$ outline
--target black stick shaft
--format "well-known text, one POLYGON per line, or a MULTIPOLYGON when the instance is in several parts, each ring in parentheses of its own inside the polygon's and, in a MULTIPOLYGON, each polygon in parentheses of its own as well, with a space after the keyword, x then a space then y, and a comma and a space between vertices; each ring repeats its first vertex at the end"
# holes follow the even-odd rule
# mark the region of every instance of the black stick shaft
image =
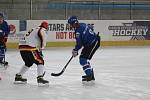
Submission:
POLYGON ((51 73, 51 76, 59 76, 63 74, 61 73, 63 73, 70 62, 72 60, 73 56, 72 56, 64 67, 61 72, 57 73, 51 73))

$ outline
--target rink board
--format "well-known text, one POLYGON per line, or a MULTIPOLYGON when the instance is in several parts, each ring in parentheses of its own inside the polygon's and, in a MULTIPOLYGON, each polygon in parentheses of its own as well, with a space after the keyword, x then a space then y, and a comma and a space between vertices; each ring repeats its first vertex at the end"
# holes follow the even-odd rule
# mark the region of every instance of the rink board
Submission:
MULTIPOLYGON (((101 46, 135 46, 150 45, 150 21, 148 20, 80 20, 81 23, 86 23, 92 27, 97 34, 99 31, 99 35, 101 36, 101 46)), ((61 47, 74 46, 75 42, 75 35, 73 30, 69 28, 69 25, 68 25, 66 20, 47 20, 49 24, 49 27, 47 32, 48 38, 47 37, 48 44, 47 42, 47 47, 61 47)), ((23 36, 25 34, 31 29, 36 27, 40 25, 40 23, 44 20, 8 20, 8 23, 16 26, 16 33, 14 34, 10 34, 8 38, 8 48, 17 48, 17 43, 18 45, 19 41, 23 36)))

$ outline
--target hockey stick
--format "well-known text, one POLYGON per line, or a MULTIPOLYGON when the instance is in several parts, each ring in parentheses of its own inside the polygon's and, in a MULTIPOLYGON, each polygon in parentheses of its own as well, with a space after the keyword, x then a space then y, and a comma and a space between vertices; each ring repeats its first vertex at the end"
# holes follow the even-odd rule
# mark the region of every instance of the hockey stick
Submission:
POLYGON ((4 50, 4 68, 7 69, 8 67, 8 63, 6 66, 6 53, 5 55, 6 51, 6 47, 4 50))
POLYGON ((4 49, 4 67, 6 70, 5 59, 6 61, 5 57, 6 49, 4 49))
POLYGON ((64 67, 61 72, 57 73, 51 73, 51 76, 58 76, 62 75, 66 68, 72 59, 74 57, 72 56, 64 67))

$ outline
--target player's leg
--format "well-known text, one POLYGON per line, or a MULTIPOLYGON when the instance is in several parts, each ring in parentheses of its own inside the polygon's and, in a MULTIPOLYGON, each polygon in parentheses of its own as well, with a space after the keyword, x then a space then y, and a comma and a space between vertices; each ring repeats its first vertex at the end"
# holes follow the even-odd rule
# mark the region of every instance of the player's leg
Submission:
MULTIPOLYGON (((0 64, 2 62, 4 55, 3 56, 3 51, 1 47, 1 43, 0 45, 0 64)), ((2 79, 0 75, 0 81, 2 79)))
POLYGON ((97 50, 100 46, 100 37, 98 35, 98 40, 95 42, 90 46, 89 47, 89 53, 88 58, 89 60, 92 59, 93 56, 97 50))
POLYGON ((82 77, 82 81, 88 81, 95 80, 93 69, 90 64, 87 58, 81 58, 80 56, 80 63, 82 66, 85 73, 84 77, 83 75, 82 77))
POLYGON ((27 81, 27 79, 22 77, 25 73, 26 72, 27 72, 29 68, 33 65, 33 60, 34 62, 33 56, 31 51, 20 51, 21 56, 25 64, 26 65, 23 65, 19 72, 16 74, 15 79, 15 83, 26 83, 27 81))
POLYGON ((83 69, 86 75, 84 76, 82 76, 82 81, 88 81, 95 80, 94 73, 94 71, 90 64, 89 60, 92 59, 93 56, 96 51, 100 46, 100 39, 97 40, 99 41, 97 41, 90 46, 86 47, 84 47, 81 53, 80 58, 80 63, 83 67, 83 69))
POLYGON ((82 81, 88 81, 95 80, 94 76, 93 69, 90 64, 89 59, 90 58, 88 58, 91 50, 92 49, 88 47, 84 47, 82 50, 79 60, 80 62, 80 66, 81 64, 83 69, 85 73, 84 77, 83 75, 82 77, 82 81))
POLYGON ((41 55, 41 51, 40 53, 37 49, 36 52, 35 50, 33 54, 34 54, 35 63, 37 66, 37 82, 39 85, 44 84, 44 85, 48 85, 49 81, 48 81, 43 78, 45 73, 43 72, 45 72, 44 69, 44 61, 42 56, 44 55, 41 55))
POLYGON ((2 64, 4 56, 4 50, 0 45, 0 64, 2 64))
POLYGON ((5 44, 0 43, 0 64, 3 65, 8 65, 8 63, 9 62, 5 61, 5 55, 6 49, 4 45, 5 44))

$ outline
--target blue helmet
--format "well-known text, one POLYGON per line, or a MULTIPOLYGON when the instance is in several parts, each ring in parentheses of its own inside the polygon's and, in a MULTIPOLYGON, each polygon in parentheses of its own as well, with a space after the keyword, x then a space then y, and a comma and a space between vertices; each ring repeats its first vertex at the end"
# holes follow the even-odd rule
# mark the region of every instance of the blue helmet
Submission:
POLYGON ((76 16, 72 16, 68 18, 68 22, 69 24, 73 24, 78 22, 78 18, 76 16))

